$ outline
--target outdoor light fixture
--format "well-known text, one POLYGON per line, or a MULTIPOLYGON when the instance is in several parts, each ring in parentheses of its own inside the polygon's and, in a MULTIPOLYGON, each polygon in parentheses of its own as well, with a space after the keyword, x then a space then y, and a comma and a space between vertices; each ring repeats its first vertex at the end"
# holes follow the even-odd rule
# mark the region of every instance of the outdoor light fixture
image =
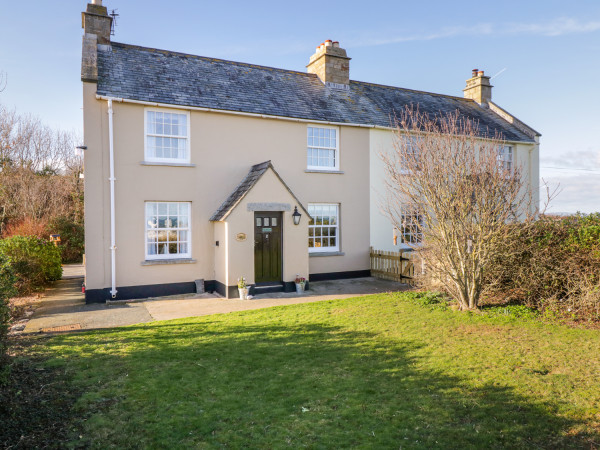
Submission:
POLYGON ((301 215, 298 211, 297 206, 295 206, 294 211, 292 215, 294 225, 299 225, 301 217, 301 215))
POLYGON ((87 146, 83 145, 80 145, 75 147, 75 153, 77 157, 83 157, 83 151, 86 150, 87 150, 87 146))

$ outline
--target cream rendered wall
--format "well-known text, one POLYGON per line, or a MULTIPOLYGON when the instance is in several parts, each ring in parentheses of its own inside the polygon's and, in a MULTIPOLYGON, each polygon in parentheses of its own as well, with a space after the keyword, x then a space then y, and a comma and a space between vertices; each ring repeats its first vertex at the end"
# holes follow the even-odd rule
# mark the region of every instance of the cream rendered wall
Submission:
POLYGON ((269 169, 226 219, 227 227, 228 281, 230 286, 234 286, 240 277, 245 277, 248 284, 254 284, 254 211, 248 211, 248 203, 273 202, 290 204, 291 211, 284 211, 282 218, 283 233, 282 250, 283 269, 282 273, 284 282, 293 282, 297 274, 308 278, 309 260, 307 251, 308 231, 308 222, 306 215, 293 197, 273 172, 269 169), (292 214, 294 206, 298 206, 302 216, 299 226, 293 224, 292 214), (245 233, 247 237, 246 241, 237 241, 235 238, 238 233, 245 233))
POLYGON ((400 239, 398 239, 398 245, 393 245, 393 226, 390 220, 386 217, 382 211, 382 207, 385 203, 385 176, 384 164, 380 156, 382 153, 386 153, 393 150, 394 133, 390 130, 376 129, 370 129, 370 163, 369 167, 370 173, 370 245, 378 250, 391 251, 397 251, 408 246, 400 243, 400 239))
MULTIPOLYGON (((385 202, 385 176, 384 165, 380 157, 381 153, 393 151, 394 133, 390 130, 370 129, 370 243, 375 249, 387 251, 396 251, 409 247, 398 240, 398 245, 393 245, 393 226, 391 222, 381 211, 381 207, 385 202)), ((513 159, 515 166, 522 170, 524 186, 532 192, 531 211, 535 211, 539 202, 539 144, 510 143, 506 143, 513 146, 513 159)))
MULTIPOLYGON (((367 167, 369 163, 369 129, 339 127, 341 174, 306 173, 306 123, 192 111, 190 146, 192 167, 149 166, 140 164, 144 159, 144 105, 114 102, 114 134, 116 213, 116 246, 117 286, 133 286, 192 281, 199 278, 216 279, 213 224, 207 220, 246 175, 252 165, 271 159, 280 175, 304 205, 314 202, 341 203, 340 231, 342 256, 310 258, 310 273, 319 273, 364 270, 369 269, 369 219, 368 215, 369 187, 367 167), (144 201, 191 201, 192 257, 196 262, 192 264, 144 265, 144 201)), ((85 156, 87 289, 110 287, 110 213, 108 182, 108 133, 107 102, 95 98, 95 84, 84 83, 84 123, 86 151, 85 156)))
POLYGON ((525 187, 527 189, 531 192, 531 202, 529 205, 529 212, 534 214, 539 206, 539 184, 539 142, 534 144, 513 144, 514 157, 515 168, 517 168, 521 171, 525 187))
POLYGON ((214 279, 227 287, 228 284, 227 270, 228 244, 228 232, 227 234, 228 224, 225 222, 214 222, 214 270, 215 272, 214 279), (216 244, 217 240, 219 243, 218 247, 216 244))
POLYGON ((108 213, 110 209, 109 184, 109 160, 108 156, 107 107, 106 102, 100 102, 95 99, 96 83, 83 83, 83 99, 84 141, 88 148, 84 152, 84 168, 85 172, 84 181, 85 196, 84 204, 86 269, 85 282, 87 288, 97 288, 110 286, 110 258, 109 254, 110 238, 110 218, 108 213))

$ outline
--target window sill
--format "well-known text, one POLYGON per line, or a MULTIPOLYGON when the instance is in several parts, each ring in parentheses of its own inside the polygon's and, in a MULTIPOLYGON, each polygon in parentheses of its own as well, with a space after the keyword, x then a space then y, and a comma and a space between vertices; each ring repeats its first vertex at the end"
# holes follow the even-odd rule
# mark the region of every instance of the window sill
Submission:
POLYGON ((316 169, 307 169, 306 168, 305 173, 317 173, 336 174, 344 174, 344 171, 336 170, 316 169))
POLYGON ((330 252, 309 252, 309 257, 318 257, 337 256, 344 256, 345 254, 344 252, 338 251, 332 251, 330 252))
POLYGON ((183 264, 192 264, 197 262, 197 260, 189 258, 180 258, 176 259, 167 259, 145 260, 140 263, 143 266, 160 265, 183 264))
POLYGON ((189 163, 173 162, 161 162, 145 161, 141 161, 140 163, 141 165, 150 166, 164 166, 185 167, 196 167, 196 165, 194 164, 189 163))

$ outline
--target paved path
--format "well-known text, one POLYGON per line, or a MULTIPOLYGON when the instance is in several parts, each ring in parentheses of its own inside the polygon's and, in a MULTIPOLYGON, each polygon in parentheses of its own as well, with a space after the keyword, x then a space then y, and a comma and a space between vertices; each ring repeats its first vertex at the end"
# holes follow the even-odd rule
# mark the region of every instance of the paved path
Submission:
POLYGON ((127 303, 107 304, 85 304, 81 288, 82 278, 77 276, 75 267, 70 275, 65 271, 66 277, 46 292, 46 296, 27 324, 24 333, 30 333, 102 328, 121 326, 146 322, 233 312, 237 311, 258 309, 268 307, 345 298, 368 294, 405 290, 409 286, 394 282, 365 278, 310 283, 311 290, 302 295, 291 293, 280 293, 264 294, 251 300, 225 299, 212 294, 165 297, 127 303))

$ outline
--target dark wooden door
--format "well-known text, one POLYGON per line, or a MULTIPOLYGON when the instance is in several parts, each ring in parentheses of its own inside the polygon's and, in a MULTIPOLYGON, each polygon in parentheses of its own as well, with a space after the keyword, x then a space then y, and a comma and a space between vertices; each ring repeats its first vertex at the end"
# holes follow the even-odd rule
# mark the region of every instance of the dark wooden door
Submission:
POLYGON ((261 283, 278 282, 282 282, 282 226, 281 222, 282 216, 282 212, 255 212, 254 223, 255 229, 254 233, 255 245, 255 281, 257 284, 261 283))

